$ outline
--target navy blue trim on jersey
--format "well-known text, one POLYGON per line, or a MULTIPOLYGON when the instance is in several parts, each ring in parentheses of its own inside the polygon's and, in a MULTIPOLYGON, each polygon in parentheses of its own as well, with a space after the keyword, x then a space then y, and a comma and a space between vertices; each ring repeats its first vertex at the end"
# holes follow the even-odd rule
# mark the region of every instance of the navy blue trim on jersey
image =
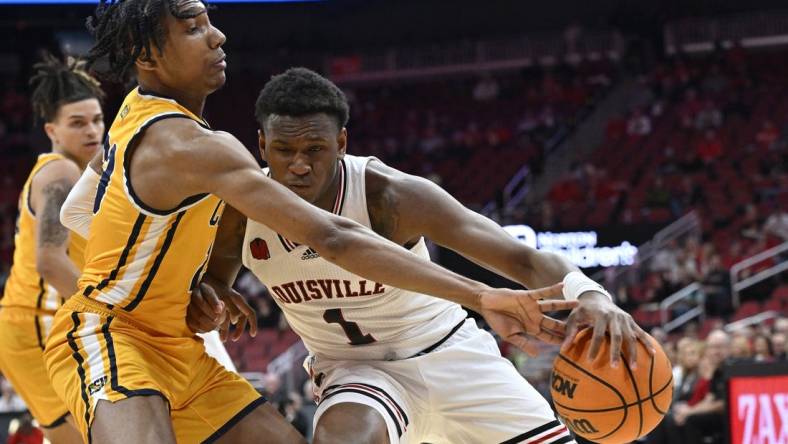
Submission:
POLYGON ((199 121, 185 114, 178 112, 174 112, 171 114, 166 114, 157 116, 151 119, 137 129, 137 131, 128 142, 125 149, 123 162, 124 170, 124 174, 128 191, 130 196, 136 205, 148 212, 155 215, 166 216, 179 211, 186 207, 196 203, 210 195, 206 193, 197 194, 186 198, 174 208, 167 210, 160 210, 152 208, 143 202, 134 191, 130 175, 130 167, 131 159, 129 154, 134 145, 134 142, 143 134, 144 130, 159 121, 170 118, 184 118, 193 121, 203 127, 210 130, 210 127, 199 121))
MULTIPOLYGON (((72 312, 71 316, 74 326, 67 334, 67 341, 72 351, 72 356, 77 363, 77 371, 80 381, 80 390, 82 399, 85 405, 85 414, 84 416, 85 422, 88 426, 91 424, 90 417, 90 403, 87 392, 86 375, 84 367, 84 359, 81 354, 74 338, 74 334, 80 325, 80 320, 77 312, 72 312)), ((89 443, 91 441, 90 434, 88 430, 89 443)))
POLYGON ((166 235, 165 240, 147 276, 141 285, 137 294, 133 300, 122 309, 128 311, 132 311, 141 302, 154 278, 171 244, 178 226, 185 212, 180 212, 177 216, 175 220, 169 229, 166 235))
MULTIPOLYGON (((43 341, 43 335, 41 329, 39 316, 37 313, 34 318, 38 344, 42 352, 45 348, 43 341)), ((46 292, 43 278, 39 278, 39 285, 40 291, 38 295, 36 307, 39 311, 42 307, 43 297, 46 292)))
POLYGON ((51 423, 46 425, 40 424, 39 424, 41 428, 43 428, 50 429, 55 428, 65 423, 67 418, 70 414, 67 410, 66 412, 51 423))
MULTIPOLYGON (((143 225, 146 217, 144 214, 140 213, 138 216, 127 240, 127 244, 122 251, 116 266, 105 279, 104 279, 94 288, 100 291, 104 288, 112 281, 116 279, 120 269, 126 264, 131 248, 135 245, 143 225)), ((92 286, 87 286, 83 295, 88 296, 91 294, 94 289, 92 286)))
POLYGON ((263 396, 254 400, 235 415, 228 421, 202 442, 204 444, 214 443, 245 417, 259 406, 267 402, 267 399, 263 396))
POLYGON ((105 194, 111 180, 111 176, 114 171, 115 163, 115 154, 117 146, 113 144, 107 153, 107 167, 102 172, 97 188, 96 197, 95 195, 93 210, 93 214, 96 214, 99 210, 105 194))

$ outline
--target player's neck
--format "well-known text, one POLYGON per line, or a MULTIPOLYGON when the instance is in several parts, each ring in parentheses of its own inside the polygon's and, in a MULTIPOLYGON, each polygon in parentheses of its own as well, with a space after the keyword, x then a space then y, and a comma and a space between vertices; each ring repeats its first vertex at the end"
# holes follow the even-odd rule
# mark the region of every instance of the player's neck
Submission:
POLYGON ((336 198, 340 186, 339 182, 340 176, 337 168, 333 177, 331 180, 331 184, 326 188, 326 191, 312 204, 326 211, 331 212, 333 211, 336 198))
POLYGON ((74 162, 80 167, 80 171, 84 171, 90 161, 82 161, 74 156, 73 156, 67 151, 61 147, 53 144, 52 151, 54 153, 59 154, 74 162))
POLYGON ((190 92, 169 87, 159 81, 148 79, 146 80, 138 79, 140 89, 147 93, 172 99, 198 117, 202 117, 202 113, 205 105, 206 95, 199 93, 194 94, 190 92))

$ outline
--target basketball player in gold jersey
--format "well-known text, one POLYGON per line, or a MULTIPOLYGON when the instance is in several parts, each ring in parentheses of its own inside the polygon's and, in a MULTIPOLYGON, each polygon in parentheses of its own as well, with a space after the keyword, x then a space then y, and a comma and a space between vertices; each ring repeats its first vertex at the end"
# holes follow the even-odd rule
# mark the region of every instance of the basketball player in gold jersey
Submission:
POLYGON ((560 286, 529 292, 493 289, 452 273, 395 245, 356 223, 316 208, 264 174, 246 148, 231 135, 211 130, 201 117, 206 97, 225 83, 224 35, 210 23, 205 5, 197 0, 130 0, 101 3, 90 25, 97 39, 88 60, 108 59, 110 72, 122 79, 133 72, 139 84, 124 100, 103 148, 102 174, 97 186, 83 269, 76 294, 57 312, 45 352, 47 369, 59 396, 65 400, 86 441, 101 443, 165 443, 181 442, 274 443, 303 442, 303 438, 242 378, 225 370, 206 353, 185 322, 191 292, 203 278, 225 202, 250 218, 268 225, 292 241, 311 246, 322 257, 377 282, 440 297, 508 319, 505 337, 523 346, 535 338, 560 343, 565 326, 542 312, 575 307, 574 302, 538 300, 561 292, 560 286))
POLYGON ((97 82, 85 73, 74 59, 65 63, 48 55, 44 61, 34 66, 35 73, 30 82, 33 88, 32 101, 37 117, 43 121, 45 130, 52 143, 52 151, 39 156, 23 187, 19 200, 13 264, 0 305, 0 369, 21 396, 49 440, 55 444, 82 442, 66 406, 56 394, 47 375, 43 356, 44 344, 52 324, 52 317, 62 302, 76 292, 79 271, 83 263, 85 240, 70 233, 58 220, 63 202, 89 161, 99 149, 104 127, 101 103, 102 93, 97 82))

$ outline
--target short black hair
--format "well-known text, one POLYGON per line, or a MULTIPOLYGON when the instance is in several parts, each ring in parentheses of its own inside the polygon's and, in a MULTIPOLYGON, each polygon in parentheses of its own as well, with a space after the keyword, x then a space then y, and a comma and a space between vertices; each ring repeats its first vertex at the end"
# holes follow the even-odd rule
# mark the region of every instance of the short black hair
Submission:
MULTIPOLYGON (((137 59, 141 57, 147 59, 151 54, 151 43, 161 52, 165 37, 164 17, 167 12, 177 19, 195 18, 202 11, 197 11, 192 8, 183 8, 183 4, 188 0, 101 0, 93 16, 87 18, 87 27, 96 40, 87 57, 88 67, 92 67, 97 61, 108 58, 108 69, 100 73, 103 77, 120 82, 127 81, 137 59)), ((199 1, 207 6, 205 0, 199 1)))
POLYGON ((35 72, 29 81, 33 91, 31 97, 32 106, 36 116, 46 122, 54 121, 61 106, 67 104, 93 98, 103 101, 104 95, 99 83, 84 70, 85 61, 68 57, 63 61, 46 52, 42 61, 33 66, 35 72))
POLYGON ((349 105, 345 94, 331 81, 311 70, 301 67, 289 68, 283 73, 272 77, 261 90, 255 105, 255 115, 260 127, 264 129, 268 117, 273 114, 286 116, 297 117, 320 113, 324 113, 335 119, 339 129, 346 126, 349 119, 349 105))

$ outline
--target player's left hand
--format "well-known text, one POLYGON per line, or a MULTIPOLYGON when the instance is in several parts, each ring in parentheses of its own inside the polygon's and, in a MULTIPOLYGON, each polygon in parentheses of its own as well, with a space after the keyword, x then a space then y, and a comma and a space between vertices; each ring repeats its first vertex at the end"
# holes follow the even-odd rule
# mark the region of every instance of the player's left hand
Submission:
POLYGON ((594 360, 597 356, 601 347, 606 331, 610 336, 611 340, 610 353, 610 363, 613 368, 617 366, 621 355, 622 345, 627 354, 630 368, 635 368, 637 360, 637 341, 642 342, 651 355, 655 353, 646 333, 640 328, 630 315, 618 307, 603 293, 591 291, 582 294, 578 299, 579 305, 570 314, 567 320, 566 335, 562 348, 569 346, 580 329, 585 326, 593 326, 593 333, 588 356, 588 360, 594 360))
POLYGON ((187 325, 194 333, 206 333, 214 330, 223 323, 227 315, 224 304, 211 286, 205 283, 201 283, 191 291, 190 302, 187 308, 187 315, 186 319, 187 325))

